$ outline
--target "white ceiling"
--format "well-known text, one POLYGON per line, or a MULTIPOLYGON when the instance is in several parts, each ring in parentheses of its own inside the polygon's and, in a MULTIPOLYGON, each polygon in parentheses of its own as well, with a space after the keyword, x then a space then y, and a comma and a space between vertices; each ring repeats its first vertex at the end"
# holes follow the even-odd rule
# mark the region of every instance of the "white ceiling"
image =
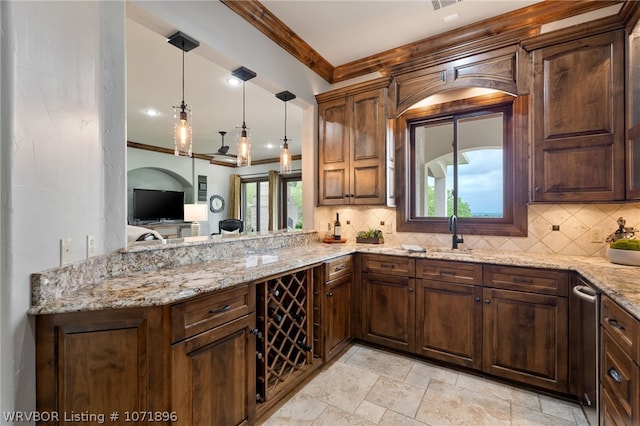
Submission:
MULTIPOLYGON (((263 4, 329 62, 336 66, 485 19, 537 3, 530 0, 464 0, 434 11, 431 0, 396 1, 284 0, 262 0, 263 4), (457 13, 459 18, 445 23, 444 18, 457 13)), ((173 106, 181 102, 182 51, 166 42, 166 34, 159 34, 128 18, 127 23, 127 106, 128 140, 173 149, 173 106), (152 118, 144 114, 145 109, 158 110, 160 115, 152 118)), ((235 153, 235 133, 242 120, 242 86, 231 87, 225 82, 233 70, 214 63, 198 53, 202 46, 185 54, 185 102, 193 108, 194 153, 215 153, 222 143, 218 131, 226 131, 225 144, 231 147, 228 153, 235 153)), ((266 90, 254 84, 249 80, 246 84, 246 122, 251 131, 253 159, 277 158, 284 133, 284 103, 266 90)), ((302 110, 291 101, 287 105, 287 138, 294 141, 289 145, 294 154, 299 154, 302 135, 302 110)), ((180 29, 188 35, 188 29, 180 29)))

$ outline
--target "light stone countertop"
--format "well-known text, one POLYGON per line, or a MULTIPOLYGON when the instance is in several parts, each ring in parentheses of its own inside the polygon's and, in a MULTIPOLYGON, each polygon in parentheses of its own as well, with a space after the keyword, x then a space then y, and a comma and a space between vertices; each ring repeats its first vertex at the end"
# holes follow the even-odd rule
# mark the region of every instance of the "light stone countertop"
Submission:
POLYGON ((31 315, 132 307, 155 306, 179 302, 194 296, 234 286, 243 283, 251 283, 295 269, 319 264, 334 257, 355 252, 382 254, 444 260, 576 271, 640 320, 640 267, 613 264, 603 257, 588 257, 538 254, 484 250, 465 250, 427 249, 427 253, 411 253, 399 248, 351 243, 343 244, 310 243, 299 246, 267 249, 260 253, 242 255, 235 252, 233 256, 203 262, 157 269, 145 272, 129 273, 103 279, 81 286, 34 303, 29 311, 31 315))

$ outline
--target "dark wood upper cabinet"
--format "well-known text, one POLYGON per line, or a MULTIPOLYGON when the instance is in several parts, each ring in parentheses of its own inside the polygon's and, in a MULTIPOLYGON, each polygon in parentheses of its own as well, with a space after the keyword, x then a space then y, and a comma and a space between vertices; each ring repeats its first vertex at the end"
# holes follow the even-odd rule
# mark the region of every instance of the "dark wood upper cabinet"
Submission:
POLYGON ((336 91, 317 96, 319 121, 319 146, 318 153, 319 163, 318 174, 319 196, 318 205, 366 204, 377 205, 386 203, 386 107, 388 79, 383 78, 363 86, 358 86, 346 91, 336 91))
POLYGON ((640 84, 637 83, 640 81, 640 21, 628 34, 627 79, 628 130, 627 137, 627 190, 626 197, 630 200, 640 200, 640 84))
POLYGON ((533 51, 533 131, 531 200, 539 202, 590 202, 623 200, 625 196, 624 85, 624 48, 623 31, 614 31, 541 48, 533 51))

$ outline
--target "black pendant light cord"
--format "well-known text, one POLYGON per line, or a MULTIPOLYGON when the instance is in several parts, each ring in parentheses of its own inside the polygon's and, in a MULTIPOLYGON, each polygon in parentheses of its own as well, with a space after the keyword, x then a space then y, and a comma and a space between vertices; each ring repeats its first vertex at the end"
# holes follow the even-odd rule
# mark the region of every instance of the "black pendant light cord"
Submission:
POLYGON ((283 141, 286 148, 288 140, 286 135, 287 123, 287 103, 285 100, 284 105, 285 105, 284 124, 284 137, 283 141))
POLYGON ((243 81, 243 100, 242 104, 243 108, 243 119, 242 126, 243 130, 246 129, 245 116, 245 81, 243 81))

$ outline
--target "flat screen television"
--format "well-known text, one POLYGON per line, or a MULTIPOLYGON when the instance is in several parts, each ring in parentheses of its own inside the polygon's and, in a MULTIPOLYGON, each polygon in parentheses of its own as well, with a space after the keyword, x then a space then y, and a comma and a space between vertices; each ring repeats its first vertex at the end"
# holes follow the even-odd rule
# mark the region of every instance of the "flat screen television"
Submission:
POLYGON ((169 221, 184 221, 184 191, 173 191, 142 189, 137 188, 133 190, 133 220, 140 222, 169 221))

